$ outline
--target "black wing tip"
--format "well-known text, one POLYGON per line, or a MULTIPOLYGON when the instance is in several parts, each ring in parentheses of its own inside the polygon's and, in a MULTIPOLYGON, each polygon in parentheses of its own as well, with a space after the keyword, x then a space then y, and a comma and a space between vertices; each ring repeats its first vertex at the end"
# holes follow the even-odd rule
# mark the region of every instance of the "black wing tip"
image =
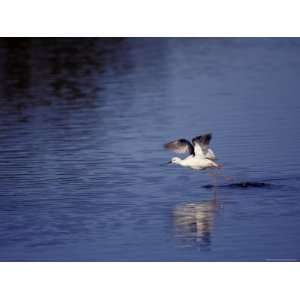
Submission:
POLYGON ((164 144, 165 149, 166 148, 170 148, 171 147, 176 143, 182 143, 187 144, 189 143, 186 139, 180 138, 182 139, 173 140, 169 142, 164 144))
POLYGON ((171 142, 167 143, 166 143, 162 146, 166 149, 169 149, 170 145, 171 142))
POLYGON ((203 134, 202 137, 205 138, 210 138, 211 140, 212 136, 212 133, 211 132, 209 133, 203 134))
POLYGON ((163 147, 167 150, 174 151, 174 144, 177 140, 173 141, 172 141, 164 144, 163 147))
POLYGON ((168 150, 174 151, 178 153, 190 152, 188 153, 193 154, 194 154, 194 149, 193 145, 187 140, 182 138, 164 144, 164 148, 168 150), (186 150, 179 151, 175 148, 179 148, 181 147, 186 147, 186 150))
POLYGON ((212 133, 207 133, 205 134, 204 134, 200 136, 195 137, 192 139, 193 145, 196 142, 200 142, 198 143, 203 144, 205 145, 209 144, 210 141, 212 137, 212 133))

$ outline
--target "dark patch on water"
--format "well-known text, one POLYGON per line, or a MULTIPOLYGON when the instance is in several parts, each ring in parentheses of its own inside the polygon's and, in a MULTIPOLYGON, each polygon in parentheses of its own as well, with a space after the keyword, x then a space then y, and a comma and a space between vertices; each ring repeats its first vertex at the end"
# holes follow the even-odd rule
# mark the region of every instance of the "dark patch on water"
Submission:
MULTIPOLYGON (((220 185, 216 187, 221 187, 238 188, 264 188, 273 186, 269 183, 252 181, 243 181, 241 182, 233 183, 225 185, 220 185)), ((214 185, 209 184, 207 185, 202 186, 209 189, 214 188, 214 185)))

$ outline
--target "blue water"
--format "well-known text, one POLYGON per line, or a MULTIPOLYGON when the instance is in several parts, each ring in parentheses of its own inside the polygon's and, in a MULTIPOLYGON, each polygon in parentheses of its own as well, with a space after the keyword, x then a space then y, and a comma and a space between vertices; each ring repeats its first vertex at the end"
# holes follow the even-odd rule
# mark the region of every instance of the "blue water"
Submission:
POLYGON ((300 160, 299 156, 300 138, 300 39, 122 39, 20 39, 0 40, 0 261, 241 261, 300 260, 300 160), (205 132, 213 132, 211 145, 224 167, 223 173, 231 177, 234 182, 251 181, 271 184, 262 187, 232 188, 220 177, 216 198, 212 189, 203 187, 212 182, 208 174, 165 164, 174 155, 162 149, 164 143, 177 138, 191 138, 205 132))

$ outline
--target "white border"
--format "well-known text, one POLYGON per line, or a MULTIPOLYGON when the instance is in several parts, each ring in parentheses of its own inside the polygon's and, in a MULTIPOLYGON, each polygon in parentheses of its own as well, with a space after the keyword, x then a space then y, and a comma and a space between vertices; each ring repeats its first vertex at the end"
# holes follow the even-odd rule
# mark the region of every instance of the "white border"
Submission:
POLYGON ((275 0, 271 1, 263 0, 179 0, 87 0, 83 1, 73 0, 50 0, 46 1, 28 0, 24 1, 11 0, 0 3, 0 35, 5 36, 184 36, 300 36, 299 21, 299 1, 289 0, 282 1, 275 0))
POLYGON ((299 264, 286 263, 160 263, 1 263, 0 280, 1 284, 0 297, 5 300, 16 299, 41 299, 45 300, 50 299, 99 299, 137 299, 141 300, 166 299, 239 299, 248 300, 259 299, 295 299, 299 300, 299 264))
MULTIPOLYGON (((1 299, 44 299, 106 299, 232 299, 299 299, 298 279, 299 275, 299 263, 272 263, 267 263, 4 263, 0 264, 1 299)), ((287 0, 283 1, 203 0, 186 1, 171 0, 134 0, 85 1, 67 0, 37 1, 31 0, 21 1, 11 0, 5 2, 1 1, 0 10, 0 36, 7 36, 296 36, 300 36, 299 15, 299 5, 297 1, 287 0)))

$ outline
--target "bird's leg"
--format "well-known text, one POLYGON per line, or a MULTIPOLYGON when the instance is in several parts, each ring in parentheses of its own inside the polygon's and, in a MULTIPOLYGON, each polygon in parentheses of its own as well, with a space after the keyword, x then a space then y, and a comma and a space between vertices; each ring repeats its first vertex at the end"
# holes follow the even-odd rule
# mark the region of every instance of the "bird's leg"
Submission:
POLYGON ((233 181, 233 178, 229 176, 226 176, 222 174, 219 175, 223 177, 225 181, 229 183, 233 181))
POLYGON ((209 173, 209 176, 213 177, 213 185, 214 193, 214 197, 216 200, 217 194, 217 173, 213 171, 212 172, 211 174, 209 171, 208 175, 209 173))
MULTIPOLYGON (((233 180, 233 178, 229 176, 224 175, 219 173, 219 175, 223 177, 226 182, 232 182, 233 180)), ((219 163, 217 168, 220 169, 224 169, 224 165, 220 164, 219 163)))
POLYGON ((214 172, 213 174, 214 182, 214 197, 216 200, 217 194, 217 173, 214 172))

